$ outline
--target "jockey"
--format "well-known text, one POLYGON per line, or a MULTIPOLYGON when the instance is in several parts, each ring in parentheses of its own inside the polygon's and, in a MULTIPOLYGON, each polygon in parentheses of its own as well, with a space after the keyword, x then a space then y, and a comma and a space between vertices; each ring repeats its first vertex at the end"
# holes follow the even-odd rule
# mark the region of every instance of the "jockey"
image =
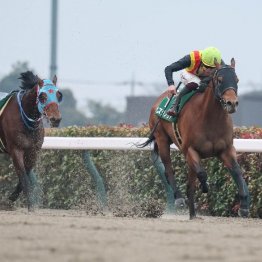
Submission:
POLYGON ((197 51, 193 51, 188 55, 185 56, 181 59, 165 68, 165 75, 167 80, 168 86, 168 92, 172 94, 177 94, 176 86, 174 84, 173 76, 173 72, 175 72, 184 69, 181 74, 181 78, 180 82, 184 85, 184 88, 180 91, 176 97, 175 101, 171 108, 166 113, 171 116, 177 116, 177 106, 178 106, 182 96, 197 88, 201 80, 206 77, 210 76, 216 66, 215 63, 216 58, 217 63, 221 64, 222 59, 221 58, 221 53, 217 48, 213 47, 209 47, 205 49, 197 51))

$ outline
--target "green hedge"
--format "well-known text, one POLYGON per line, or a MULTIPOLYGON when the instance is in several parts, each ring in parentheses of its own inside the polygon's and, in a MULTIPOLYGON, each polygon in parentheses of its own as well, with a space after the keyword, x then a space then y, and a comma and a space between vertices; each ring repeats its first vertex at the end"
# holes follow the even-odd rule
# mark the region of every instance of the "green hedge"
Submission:
MULTIPOLYGON (((166 205, 166 197, 163 185, 152 164, 149 151, 126 151, 92 150, 92 159, 104 180, 108 198, 108 204, 111 211, 117 216, 130 216, 157 217, 164 212, 166 205)), ((35 170, 37 174, 41 190, 41 205, 45 208, 59 208, 64 209, 79 208, 84 209, 88 213, 94 214, 101 211, 97 202, 95 186, 83 163, 82 151, 74 150, 42 150, 35 170)), ((203 162, 207 172, 210 189, 209 194, 202 194, 197 188, 196 197, 198 212, 218 216, 237 216, 238 205, 237 189, 226 169, 215 159, 210 159, 203 162)), ((60 129, 46 129, 46 135, 51 136, 99 137, 145 137, 149 135, 148 127, 136 128, 124 125, 119 127, 93 126, 83 128, 71 127, 60 129)), ((239 163, 245 172, 245 176, 251 195, 251 217, 257 217, 262 205, 262 177, 261 154, 253 154, 243 153, 238 155, 239 163)), ((0 184, 1 202, 4 203, 16 185, 17 181, 11 162, 4 157, 1 158, 0 184)), ((180 188, 185 195, 187 169, 183 156, 178 152, 172 152, 173 166, 175 170, 180 188)), ((262 138, 262 130, 258 128, 236 128, 235 133, 235 138, 262 138)), ((24 198, 21 196, 16 206, 24 206, 24 198)))

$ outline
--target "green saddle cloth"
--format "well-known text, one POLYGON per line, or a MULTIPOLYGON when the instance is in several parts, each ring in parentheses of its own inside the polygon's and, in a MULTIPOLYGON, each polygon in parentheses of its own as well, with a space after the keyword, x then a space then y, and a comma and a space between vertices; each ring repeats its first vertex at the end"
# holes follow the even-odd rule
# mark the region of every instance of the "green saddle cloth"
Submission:
POLYGON ((11 96, 13 96, 16 91, 12 91, 11 93, 4 93, 0 92, 0 110, 2 109, 11 96))
MULTIPOLYGON (((176 98, 177 97, 173 96, 171 101, 169 102, 170 99, 167 97, 163 98, 163 99, 157 108, 155 112, 156 115, 161 118, 170 122, 172 122, 176 123, 178 119, 178 116, 169 116, 167 113, 167 112, 171 107, 174 103, 176 98)), ((181 111, 184 106, 197 91, 195 90, 192 91, 182 97, 178 106, 178 113, 181 111)))
MULTIPOLYGON (((17 93, 17 91, 13 91, 10 93, 6 93, 0 92, 0 115, 2 114, 4 110, 7 103, 12 96, 16 93, 17 93)), ((6 152, 5 146, 4 145, 0 137, 0 152, 6 152)))

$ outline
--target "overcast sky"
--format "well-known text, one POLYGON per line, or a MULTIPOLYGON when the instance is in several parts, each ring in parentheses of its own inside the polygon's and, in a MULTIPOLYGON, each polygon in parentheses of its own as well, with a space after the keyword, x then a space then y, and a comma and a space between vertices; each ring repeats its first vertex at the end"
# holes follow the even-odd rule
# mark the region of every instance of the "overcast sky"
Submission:
MULTIPOLYGON (((61 87, 71 87, 80 107, 84 105, 88 98, 98 100, 115 106, 119 105, 119 109, 124 110, 125 104, 125 97, 131 93, 130 85, 114 85, 113 83, 130 81, 133 75, 136 80, 146 84, 155 82, 165 84, 164 67, 179 59, 193 50, 202 49, 209 46, 215 46, 221 50, 224 60, 229 63, 232 56, 236 58, 236 70, 240 80, 240 92, 244 92, 251 87, 247 85, 250 81, 257 83, 262 83, 262 0, 222 0, 218 1, 202 0, 197 1, 191 0, 178 1, 174 0, 58 0, 58 55, 57 60, 58 70, 57 75, 61 87)), ((17 61, 28 61, 30 68, 34 69, 37 74, 44 78, 49 78, 50 56, 51 0, 0 0, 0 24, 1 28, 0 61, 0 78, 10 72, 17 61)), ((148 85, 135 87, 135 94, 149 95, 156 91, 148 85)))

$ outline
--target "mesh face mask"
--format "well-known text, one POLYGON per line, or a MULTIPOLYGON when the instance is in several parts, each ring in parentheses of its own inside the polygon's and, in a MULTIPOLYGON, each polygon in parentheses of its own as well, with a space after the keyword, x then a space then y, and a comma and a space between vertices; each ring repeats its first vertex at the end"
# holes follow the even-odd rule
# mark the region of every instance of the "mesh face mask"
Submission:
POLYGON ((43 114, 46 107, 52 103, 54 103, 58 104, 62 101, 58 101, 57 95, 56 95, 59 90, 53 83, 51 80, 43 80, 44 82, 43 88, 39 89, 38 97, 43 93, 45 93, 47 98, 44 103, 42 102, 38 99, 38 109, 41 114, 43 114))

